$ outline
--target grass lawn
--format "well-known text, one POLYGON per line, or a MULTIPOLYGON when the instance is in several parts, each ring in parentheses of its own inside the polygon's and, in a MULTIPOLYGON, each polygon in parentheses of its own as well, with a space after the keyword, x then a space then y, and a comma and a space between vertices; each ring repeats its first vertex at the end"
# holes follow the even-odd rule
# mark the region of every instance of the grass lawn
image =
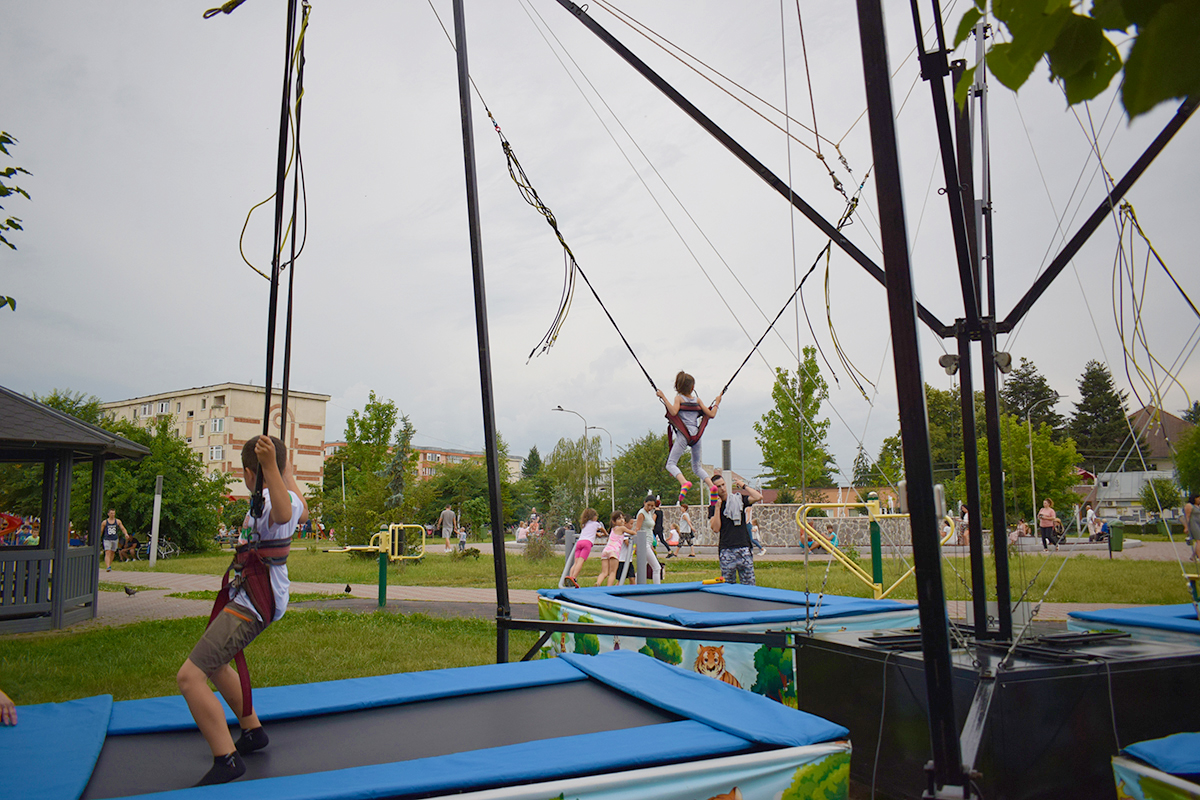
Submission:
MULTIPOLYGON (((255 687, 291 684, 491 663, 495 662, 495 625, 487 621, 433 619, 420 614, 408 616, 379 612, 368 614, 318 610, 291 611, 261 634, 246 653, 255 687)), ((0 651, 0 670, 6 691, 19 705, 52 702, 109 693, 117 700, 177 694, 175 674, 205 628, 206 617, 149 621, 121 627, 7 636, 0 651)), ((517 660, 536 640, 536 633, 510 632, 510 655, 517 660)))
MULTIPOLYGON (((1050 602, 1080 602, 1150 604, 1186 603, 1189 599, 1176 562, 1110 560, 1102 556, 1072 556, 1046 600, 1050 602)), ((853 596, 871 596, 870 589, 837 563, 826 569, 828 562, 811 561, 806 575, 803 561, 759 561, 755 564, 758 585, 795 590, 808 590, 853 596)), ((388 584, 494 588, 494 566, 489 558, 452 559, 437 553, 418 563, 405 562, 388 566, 388 584)), ((377 584, 379 566, 376 560, 320 551, 314 548, 298 548, 288 559, 291 580, 335 584, 377 584)), ((1022 594, 1041 568, 1041 572, 1026 598, 1039 600, 1063 559, 1056 555, 1026 554, 1010 558, 1010 584, 1014 600, 1022 594)), ((556 586, 563 563, 558 558, 534 561, 512 554, 507 559, 509 589, 538 589, 556 586)), ((683 558, 665 561, 667 582, 689 582, 720 576, 714 558, 683 558)), ((220 575, 228 564, 228 554, 175 557, 159 563, 160 571, 220 575)), ((947 599, 966 599, 970 596, 962 581, 970 582, 970 564, 966 557, 943 559, 944 585, 947 599)), ((908 567, 902 560, 885 558, 883 562, 884 586, 890 586, 908 567)), ((581 574, 580 585, 593 585, 599 572, 599 559, 590 558, 581 574)), ((150 571, 145 561, 114 564, 114 575, 125 571, 136 584, 135 571, 150 571)), ((888 597, 915 600, 915 588, 911 576, 888 597)), ((985 559, 990 598, 995 599, 993 562, 990 555, 985 559)), ((870 573, 870 558, 859 562, 870 573)))

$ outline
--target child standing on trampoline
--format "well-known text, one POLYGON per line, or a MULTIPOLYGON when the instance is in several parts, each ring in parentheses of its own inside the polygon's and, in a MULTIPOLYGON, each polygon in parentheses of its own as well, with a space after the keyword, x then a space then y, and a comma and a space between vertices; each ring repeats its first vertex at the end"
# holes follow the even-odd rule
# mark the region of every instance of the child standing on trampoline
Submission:
POLYGON ((627 536, 632 532, 625 525, 625 515, 619 511, 615 511, 611 514, 608 541, 601 554, 602 568, 595 585, 600 587, 607 580, 610 586, 616 584, 617 573, 621 552, 627 536))
POLYGON ((249 544, 240 546, 235 560, 243 564, 242 579, 229 587, 223 604, 177 674, 177 683, 199 729, 212 750, 214 764, 197 785, 221 784, 240 777, 247 770, 241 756, 266 746, 269 740, 254 710, 245 708, 240 676, 228 663, 271 623, 284 615, 289 598, 289 582, 286 561, 287 550, 304 508, 300 497, 289 489, 286 481, 287 449, 281 440, 260 435, 251 438, 242 449, 243 474, 247 486, 254 492, 258 471, 261 467, 264 492, 261 516, 246 518, 246 525, 253 530, 249 544), (242 733, 235 746, 221 704, 208 684, 211 679, 237 717, 242 733))
POLYGON ((691 462, 693 473, 707 485, 709 478, 702 465, 701 437, 707 420, 715 417, 721 400, 721 394, 716 397, 711 406, 705 405, 694 393, 695 384, 693 376, 681 370, 674 381, 677 394, 670 402, 661 390, 657 390, 657 396, 665 405, 674 436, 665 469, 680 483, 679 501, 683 501, 692 485, 684 476, 677 464, 686 449, 691 448, 691 462))
POLYGON ((581 532, 574 548, 572 565, 566 583, 575 588, 579 588, 578 578, 586 561, 589 557, 597 536, 606 536, 607 534, 598 520, 598 514, 593 508, 586 508, 582 513, 580 519, 581 532))

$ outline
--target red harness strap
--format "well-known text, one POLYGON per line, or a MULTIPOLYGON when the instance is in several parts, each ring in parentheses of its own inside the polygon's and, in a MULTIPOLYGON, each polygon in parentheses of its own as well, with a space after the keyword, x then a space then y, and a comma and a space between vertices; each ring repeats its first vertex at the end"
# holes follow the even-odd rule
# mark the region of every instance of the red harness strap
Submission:
POLYGON ((669 423, 667 431, 669 449, 673 447, 674 436, 677 432, 686 440, 689 446, 693 446, 699 442, 709 421, 710 417, 704 413, 698 403, 692 403, 684 401, 680 405, 680 413, 685 409, 699 412, 700 420, 697 432, 693 435, 688 430, 679 413, 673 414, 667 413, 665 417, 669 423))
MULTIPOLYGON (((222 578, 222 584, 209 619, 209 626, 230 601, 230 587, 244 589, 254 608, 267 626, 273 621, 275 610, 274 594, 271 586, 269 566, 285 564, 290 551, 291 537, 283 540, 271 540, 267 543, 242 544, 237 547, 232 561, 222 578), (234 579, 230 581, 230 572, 234 572, 234 579)), ((243 703, 242 718, 253 712, 251 686, 248 667, 242 650, 234 656, 242 692, 243 703)))

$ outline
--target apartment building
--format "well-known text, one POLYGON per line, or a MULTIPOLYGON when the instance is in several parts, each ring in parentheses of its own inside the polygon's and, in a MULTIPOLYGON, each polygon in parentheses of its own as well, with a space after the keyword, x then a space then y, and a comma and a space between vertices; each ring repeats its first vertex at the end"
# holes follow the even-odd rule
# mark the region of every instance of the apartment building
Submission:
MULTIPOLYGON (((449 448, 425 448, 417 447, 418 458, 417 475, 419 479, 427 480, 433 477, 439 467, 450 464, 456 464, 468 460, 486 461, 486 453, 479 451, 468 451, 449 448)), ((511 456, 507 459, 508 479, 514 481, 520 479, 523 458, 515 456, 511 456)))
MULTIPOLYGON (((263 387, 236 383, 224 383, 104 403, 102 408, 113 417, 148 426, 163 415, 172 417, 177 434, 186 441, 209 472, 221 471, 236 476, 229 492, 236 498, 249 497, 249 492, 241 478, 240 449, 251 437, 262 432, 265 391, 263 387)), ((329 395, 289 391, 285 436, 279 434, 282 412, 278 391, 272 390, 271 433, 280 437, 288 445, 290 462, 301 489, 321 484, 325 455, 325 416, 329 395)))

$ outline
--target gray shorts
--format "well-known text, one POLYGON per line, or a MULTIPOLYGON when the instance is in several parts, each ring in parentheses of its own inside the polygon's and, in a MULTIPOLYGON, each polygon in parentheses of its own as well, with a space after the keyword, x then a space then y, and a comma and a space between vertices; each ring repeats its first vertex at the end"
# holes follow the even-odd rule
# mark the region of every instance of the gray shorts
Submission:
POLYGON ((755 585, 755 576, 753 558, 751 548, 746 547, 719 550, 718 555, 721 573, 726 583, 733 583, 735 579, 743 585, 755 585))
POLYGON ((229 602, 210 624, 187 658, 210 678, 229 663, 235 655, 251 643, 267 626, 256 618, 253 611, 237 603, 229 602))
POLYGON ((102 539, 102 545, 104 551, 117 551, 119 547, 117 539, 102 539))

